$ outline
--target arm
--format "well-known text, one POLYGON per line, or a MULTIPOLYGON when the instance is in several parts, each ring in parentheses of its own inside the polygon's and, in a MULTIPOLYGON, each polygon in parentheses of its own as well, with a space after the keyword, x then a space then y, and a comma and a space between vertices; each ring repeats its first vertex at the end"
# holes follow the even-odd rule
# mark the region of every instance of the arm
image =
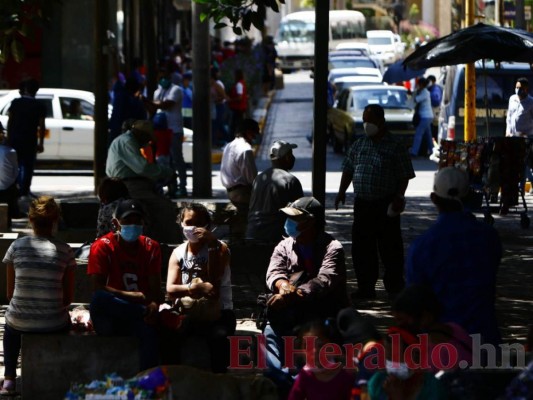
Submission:
POLYGON ((128 291, 116 289, 112 287, 107 285, 107 275, 101 274, 92 274, 91 277, 94 291, 103 290, 111 293, 117 297, 121 298, 128 301, 138 303, 145 303, 146 299, 145 295, 139 291, 128 291))
POLYGON ((37 152, 41 154, 44 150, 44 138, 46 133, 45 124, 45 118, 43 117, 39 119, 39 123, 38 134, 39 135, 38 139, 37 152))
POLYGON ((511 129, 511 117, 512 113, 513 97, 512 95, 509 100, 508 108, 506 116, 506 136, 512 136, 511 129))
POLYGON ((6 290, 6 295, 8 302, 13 298, 15 282, 15 272, 14 267, 12 262, 8 262, 6 265, 6 281, 7 285, 6 290))
POLYGON ((400 213, 404 211, 405 207, 405 192, 407 188, 409 180, 410 179, 404 178, 399 180, 398 189, 398 190, 392 202, 392 208, 394 212, 400 213))
POLYGON ((339 190, 335 200, 335 208, 337 211, 339 203, 345 204, 345 197, 346 191, 352 181, 353 173, 353 171, 346 169, 344 169, 342 173, 341 179, 340 181, 339 190))
POLYGON ((257 168, 255 162, 253 151, 251 150, 245 152, 242 165, 242 173, 249 185, 252 185, 254 180, 257 175, 257 168))
POLYGON ((181 271, 180 266, 177 258, 174 251, 169 260, 167 277, 166 290, 170 297, 174 300, 181 297, 188 296, 189 294, 189 289, 187 284, 182 284, 181 271))

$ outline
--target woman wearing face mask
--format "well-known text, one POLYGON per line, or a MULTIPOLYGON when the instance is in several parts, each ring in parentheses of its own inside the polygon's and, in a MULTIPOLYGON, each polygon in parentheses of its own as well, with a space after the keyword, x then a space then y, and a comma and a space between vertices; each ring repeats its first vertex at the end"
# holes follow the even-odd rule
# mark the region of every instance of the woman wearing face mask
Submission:
POLYGON ((140 371, 159 365, 158 343, 156 327, 159 305, 162 301, 161 282, 161 253, 159 243, 142 234, 146 218, 143 205, 137 200, 126 199, 120 202, 116 208, 113 220, 116 232, 111 232, 101 237, 92 244, 88 261, 88 273, 92 280, 94 292, 90 307, 90 312, 95 331, 102 335, 130 335, 140 338, 140 371))
POLYGON ((381 371, 373 375, 368 384, 368 393, 371 400, 432 400, 447 399, 447 393, 441 382, 437 380, 431 371, 421 368, 424 364, 424 358, 429 356, 422 354, 425 349, 421 351, 408 351, 409 346, 418 344, 420 340, 409 331, 396 327, 389 327, 385 348, 385 365, 386 371, 381 371))
POLYGON ((207 298, 219 300, 220 315, 215 321, 197 321, 190 317, 185 334, 192 334, 204 336, 209 346, 211 355, 211 367, 213 372, 226 372, 229 362, 229 342, 226 338, 234 334, 236 325, 236 319, 233 309, 229 250, 226 244, 216 238, 210 230, 211 218, 207 209, 202 204, 192 203, 184 206, 181 211, 179 220, 181 224, 186 241, 175 249, 170 257, 166 287, 168 295, 173 301, 186 297, 194 299, 207 298))
POLYGON ((73 299, 74 289, 74 269, 76 265, 72 249, 65 243, 54 238, 60 214, 59 207, 52 197, 42 196, 32 202, 29 209, 29 220, 34 234, 16 240, 11 244, 2 261, 6 264, 7 280, 7 296, 9 303, 5 317, 6 321, 3 341, 4 345, 5 379, 0 394, 12 394, 15 390, 16 367, 21 345, 21 334, 27 332, 51 332, 65 330, 70 326, 68 307, 73 299))

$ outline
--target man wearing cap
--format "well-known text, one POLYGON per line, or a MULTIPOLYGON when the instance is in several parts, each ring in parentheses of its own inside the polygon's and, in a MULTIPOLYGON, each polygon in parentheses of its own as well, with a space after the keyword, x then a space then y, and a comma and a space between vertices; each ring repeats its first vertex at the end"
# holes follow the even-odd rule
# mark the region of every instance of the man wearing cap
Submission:
POLYGON ((145 147, 154 137, 152 123, 146 120, 138 120, 133 123, 131 130, 117 137, 110 145, 106 165, 106 172, 107 176, 123 180, 128 189, 130 197, 141 200, 148 211, 149 219, 146 232, 151 237, 159 241, 167 243, 177 243, 179 239, 178 229, 176 222, 176 208, 173 203, 156 192, 156 182, 168 181, 175 173, 171 168, 155 163, 150 163, 141 155, 141 148, 145 147))
POLYGON ((244 119, 240 125, 236 135, 235 139, 228 143, 224 149, 221 162, 220 173, 221 182, 226 189, 229 200, 234 204, 237 209, 237 219, 233 231, 236 235, 244 235, 246 228, 246 222, 250 201, 253 181, 257 175, 257 170, 253 150, 251 145, 259 134, 259 125, 254 119, 244 119))
POLYGON ((302 197, 281 210, 286 215, 285 232, 288 237, 282 240, 274 249, 266 275, 266 284, 272 294, 267 303, 267 324, 264 330, 267 371, 264 373, 277 384, 281 394, 289 391, 293 381, 293 377, 286 367, 283 337, 292 335, 294 326, 319 318, 335 317, 339 310, 347 306, 345 255, 341 243, 325 232, 325 209, 314 197, 302 197))
POLYGON ((441 316, 441 322, 454 322, 460 325, 471 334, 481 334, 481 341, 494 344, 500 343, 501 339, 495 315, 495 302, 496 276, 502 253, 501 242, 495 229, 491 226, 476 220, 472 214, 464 211, 461 199, 467 195, 469 190, 469 182, 467 174, 454 167, 447 167, 440 170, 435 177, 433 191, 430 197, 440 213, 434 225, 411 244, 407 257, 406 278, 408 285, 423 284, 432 288, 443 308, 441 316))
POLYGON ((19 218, 18 197, 17 178, 19 171, 16 151, 8 145, 4 135, 4 127, 0 122, 0 203, 7 203, 8 207, 8 228, 11 228, 11 218, 19 218))
POLYGON ((103 335, 131 335, 140 338, 140 370, 156 366, 159 362, 157 335, 155 326, 159 305, 162 301, 161 282, 161 255, 159 243, 142 234, 143 228, 146 217, 142 204, 137 200, 127 199, 118 204, 113 221, 117 232, 111 232, 99 238, 92 244, 89 256, 87 273, 92 279, 94 292, 90 308, 91 317, 96 333, 103 335))
POLYGON ((410 180, 415 176, 409 154, 401 139, 390 134, 386 128, 383 108, 375 103, 365 107, 363 117, 365 136, 355 141, 344 160, 343 169, 339 190, 335 202, 336 210, 340 202, 344 204, 346 190, 352 182, 354 189, 354 220, 352 230, 352 258, 358 284, 358 291, 352 294, 352 299, 371 299, 376 297, 375 287, 379 274, 379 259, 381 259, 385 269, 383 280, 385 288, 391 298, 404 288, 403 266, 404 260, 403 244, 400 226, 400 213, 404 211, 405 203, 404 194, 410 180))
POLYGON ((271 167, 259 174, 254 180, 248 217, 248 225, 246 237, 251 239, 278 243, 284 233, 284 225, 286 217, 279 210, 284 206, 304 196, 300 181, 293 175, 286 171, 293 169, 295 158, 292 151, 298 145, 279 140, 274 142, 270 150, 271 167))

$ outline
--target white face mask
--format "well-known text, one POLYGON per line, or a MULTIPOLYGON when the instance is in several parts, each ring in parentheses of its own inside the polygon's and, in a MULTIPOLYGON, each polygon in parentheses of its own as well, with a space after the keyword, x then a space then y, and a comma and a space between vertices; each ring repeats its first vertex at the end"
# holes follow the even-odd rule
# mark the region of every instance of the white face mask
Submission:
POLYGON ((196 228, 196 226, 182 226, 184 236, 189 242, 194 243, 198 242, 198 240, 199 240, 194 231, 196 228))
POLYGON ((367 122, 363 123, 364 130, 366 135, 370 137, 375 136, 379 131, 379 127, 376 125, 372 123, 365 123, 367 122))
POLYGON ((386 360, 386 369, 388 374, 396 377, 402 380, 405 380, 409 378, 412 374, 412 372, 407 365, 407 364, 399 362, 393 362, 389 360, 386 360))

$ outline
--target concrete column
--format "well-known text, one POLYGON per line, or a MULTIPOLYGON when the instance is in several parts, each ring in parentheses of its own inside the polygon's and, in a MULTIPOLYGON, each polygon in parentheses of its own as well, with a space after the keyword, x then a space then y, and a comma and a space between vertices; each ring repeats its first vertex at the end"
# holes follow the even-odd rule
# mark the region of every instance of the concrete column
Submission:
POLYGON ((439 10, 438 11, 438 27, 441 37, 450 34, 452 31, 452 11, 451 13, 452 5, 451 0, 440 0, 438 3, 439 10))

